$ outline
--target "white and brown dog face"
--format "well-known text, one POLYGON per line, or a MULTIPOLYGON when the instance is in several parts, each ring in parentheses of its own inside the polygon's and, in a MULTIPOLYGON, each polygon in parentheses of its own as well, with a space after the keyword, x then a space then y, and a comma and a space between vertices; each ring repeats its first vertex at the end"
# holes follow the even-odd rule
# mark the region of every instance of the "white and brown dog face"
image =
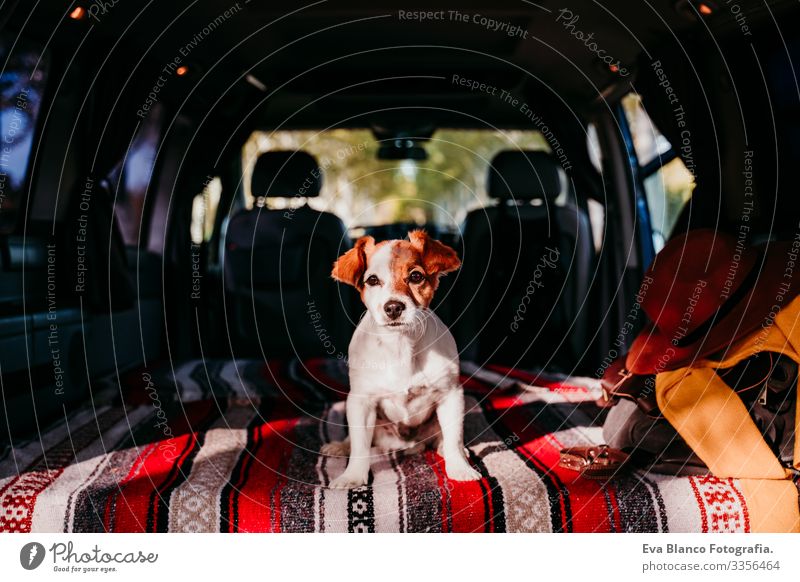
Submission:
POLYGON ((372 236, 361 237, 352 249, 339 258, 333 266, 332 277, 338 281, 352 285, 360 291, 362 299, 374 321, 379 325, 400 330, 407 329, 416 321, 421 311, 428 307, 438 286, 440 277, 459 268, 460 262, 454 249, 431 238, 421 229, 409 233, 408 240, 391 240, 376 244, 372 236))

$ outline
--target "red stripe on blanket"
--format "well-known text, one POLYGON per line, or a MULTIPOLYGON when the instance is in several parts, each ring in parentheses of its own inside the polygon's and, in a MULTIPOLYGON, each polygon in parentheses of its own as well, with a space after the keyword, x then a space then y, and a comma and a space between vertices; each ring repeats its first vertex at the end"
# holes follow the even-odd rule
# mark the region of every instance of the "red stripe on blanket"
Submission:
POLYGON ((482 480, 484 487, 480 481, 462 482, 454 481, 447 478, 444 459, 436 453, 428 452, 428 460, 436 475, 443 501, 442 530, 462 533, 485 532, 492 525, 491 500, 487 499, 485 493, 487 491, 485 479, 482 480))
POLYGON ((499 393, 491 396, 491 404, 494 409, 500 412, 506 409, 510 409, 515 407, 524 405, 526 403, 521 399, 519 394, 509 394, 499 393))
MULTIPOLYGON (((292 434, 298 422, 297 418, 276 420, 256 427, 253 433, 253 446, 251 451, 245 451, 246 458, 236 479, 236 484, 229 499, 224 502, 237 504, 236 511, 236 522, 232 525, 234 531, 247 532, 280 532, 281 490, 286 485, 285 466, 290 457, 293 446, 292 434)), ((229 505, 231 509, 230 515, 233 515, 233 506, 229 505)))
POLYGON ((509 368, 499 365, 492 364, 485 366, 485 368, 531 385, 547 388, 552 391, 561 392, 588 392, 587 388, 580 386, 576 386, 565 383, 559 380, 552 379, 545 374, 538 374, 521 370, 509 368))
POLYGON ((609 517, 610 524, 614 525, 609 529, 614 532, 622 532, 622 517, 619 504, 618 492, 617 488, 613 486, 608 482, 602 487, 608 496, 610 506, 611 514, 609 517))
POLYGON ((725 479, 712 476, 689 477, 696 500, 700 508, 703 532, 720 533, 727 533, 745 531, 750 530, 749 517, 746 511, 746 506, 732 479, 725 479))
POLYGON ((496 388, 492 385, 481 381, 473 376, 469 375, 461 374, 459 380, 465 390, 479 394, 489 394, 496 388))
POLYGON ((30 472, 14 478, 0 490, 0 532, 25 533, 31 531, 34 508, 39 494, 55 481, 63 472, 63 468, 55 470, 30 472))
POLYGON ((739 506, 742 512, 744 523, 744 533, 751 533, 748 507, 743 492, 739 488, 736 481, 731 478, 726 480, 730 485, 739 503, 739 506))
POLYGON ((198 401, 187 405, 171 422, 165 425, 177 436, 149 444, 137 458, 127 476, 120 482, 119 493, 109 496, 105 514, 107 520, 105 524, 107 531, 128 532, 140 532, 153 531, 157 522, 160 497, 181 473, 185 461, 198 445, 197 434, 191 429, 201 423, 217 407, 213 401, 198 401))
POLYGON ((707 511, 703 500, 695 480, 692 476, 689 479, 695 499, 696 499, 701 516, 701 533, 708 533, 709 529, 707 511))

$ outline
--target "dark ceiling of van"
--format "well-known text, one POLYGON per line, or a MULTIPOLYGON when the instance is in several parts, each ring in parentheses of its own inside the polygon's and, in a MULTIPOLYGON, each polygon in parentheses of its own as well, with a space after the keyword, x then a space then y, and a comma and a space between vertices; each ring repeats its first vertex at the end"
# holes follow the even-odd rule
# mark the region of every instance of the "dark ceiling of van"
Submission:
MULTIPOLYGON (((325 0, 288 6, 262 0, 198 0, 190 1, 78 0, 70 3, 42 2, 32 14, 24 9, 12 24, 35 33, 43 44, 53 43, 55 30, 99 47, 100 56, 115 54, 115 66, 129 68, 145 88, 156 85, 161 74, 169 81, 162 96, 200 112, 227 102, 228 116, 239 115, 235 108, 246 107, 250 125, 325 126, 332 124, 358 124, 363 113, 420 107, 436 112, 439 119, 477 115, 501 125, 519 117, 519 107, 503 103, 504 92, 544 94, 577 107, 586 107, 614 83, 631 83, 638 56, 663 43, 698 35, 721 36, 741 32, 742 20, 774 17, 764 4, 742 1, 734 13, 729 2, 656 0, 602 2, 582 0, 505 0, 464 2, 456 9, 437 1, 377 2, 370 6, 348 1, 325 0), (180 80, 173 76, 176 65, 188 67, 180 80), (711 16, 699 15, 700 5, 714 7, 711 16), (69 16, 78 6, 85 10, 80 19, 69 16)), ((777 11, 786 1, 769 1, 766 5, 777 11)))

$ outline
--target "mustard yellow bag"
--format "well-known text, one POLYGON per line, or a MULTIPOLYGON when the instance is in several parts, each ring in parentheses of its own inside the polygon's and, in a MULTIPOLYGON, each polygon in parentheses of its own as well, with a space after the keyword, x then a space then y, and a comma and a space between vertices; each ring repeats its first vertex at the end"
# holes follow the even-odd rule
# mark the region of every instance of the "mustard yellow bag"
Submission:
MULTIPOLYGON (((715 476, 740 479, 750 512, 753 531, 800 531, 800 513, 798 509, 798 491, 794 482, 800 462, 800 439, 795 439, 792 467, 784 467, 764 439, 739 396, 727 385, 717 372, 732 367, 755 354, 766 351, 780 353, 800 364, 800 298, 797 298, 777 313, 771 325, 762 326, 729 346, 719 359, 709 357, 696 361, 691 366, 656 374, 656 396, 661 412, 715 476)), ((795 419, 800 418, 800 412, 796 409, 795 419)))

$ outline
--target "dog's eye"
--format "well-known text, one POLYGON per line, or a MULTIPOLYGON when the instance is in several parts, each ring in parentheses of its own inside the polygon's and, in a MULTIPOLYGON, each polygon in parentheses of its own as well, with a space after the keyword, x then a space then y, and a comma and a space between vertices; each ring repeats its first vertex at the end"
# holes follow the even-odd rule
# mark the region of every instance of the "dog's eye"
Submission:
POLYGON ((418 271, 413 271, 409 276, 409 281, 414 284, 418 284, 422 282, 424 279, 424 277, 422 273, 418 271))
POLYGON ((366 279, 365 283, 370 286, 375 286, 379 284, 379 280, 377 276, 376 275, 372 275, 366 279))

